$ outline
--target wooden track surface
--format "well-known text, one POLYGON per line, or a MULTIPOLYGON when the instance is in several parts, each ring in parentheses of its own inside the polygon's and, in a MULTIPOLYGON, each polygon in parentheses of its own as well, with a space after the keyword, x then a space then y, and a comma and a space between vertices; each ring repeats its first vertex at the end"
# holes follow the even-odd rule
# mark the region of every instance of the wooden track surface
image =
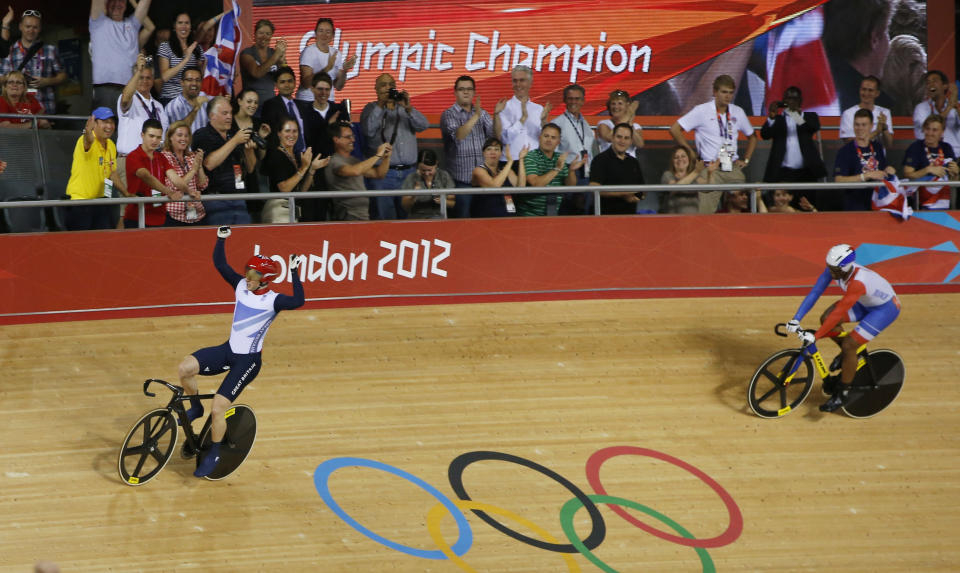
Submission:
MULTIPOLYGON (((228 314, 0 327, 0 571, 28 571, 40 558, 58 562, 63 571, 459 571, 454 563, 410 556, 368 539, 332 512, 314 489, 313 474, 320 462, 345 455, 376 460, 412 473, 455 500, 446 472, 451 461, 467 451, 490 450, 512 454, 545 466, 592 494, 584 467, 593 452, 616 445, 652 449, 696 467, 729 492, 743 515, 743 532, 734 542, 707 550, 719 571, 956 571, 960 550, 952 540, 960 524, 960 443, 956 436, 960 406, 960 295, 904 296, 902 317, 870 348, 892 347, 904 358, 907 374, 903 393, 890 409, 867 421, 819 413, 819 382, 800 409, 779 420, 759 419, 746 408, 745 390, 753 370, 768 355, 795 342, 773 336, 772 325, 790 318, 800 298, 737 298, 546 302, 282 312, 266 338, 262 373, 240 398, 258 412, 259 434, 251 455, 235 474, 217 483, 192 478, 193 462, 174 457, 161 475, 141 487, 126 487, 117 476, 117 452, 124 435, 142 413, 167 401, 142 395, 142 381, 151 376, 175 382, 175 366, 185 353, 224 341, 228 314)), ((655 457, 619 456, 606 462, 599 472, 608 493, 651 507, 701 538, 720 536, 728 525, 727 510, 715 491, 688 471, 655 457)), ((363 525, 398 543, 433 551, 425 515, 438 500, 407 480, 375 469, 350 467, 333 472, 329 485, 338 504, 363 525)), ((464 470, 465 485, 473 499, 512 511, 566 542, 557 512, 572 494, 542 474, 506 461, 480 461, 464 470)), ((660 540, 601 506, 607 537, 594 553, 618 571, 700 571, 700 560, 692 548, 660 540)), ((481 571, 565 571, 562 555, 531 547, 504 535, 468 512, 474 540, 464 562, 481 571)), ((439 527, 449 544, 459 537, 453 518, 446 514, 439 527)), ((573 518, 582 538, 591 528, 586 510, 573 518)), ((584 556, 574 553, 573 562, 585 571, 598 570, 584 556)), ((668 526, 633 510, 641 521, 672 534, 668 526)), ((200 389, 213 392, 220 379, 206 378, 200 389)), ((537 535, 517 524, 497 518, 526 535, 537 535)), ((817 317, 830 300, 823 300, 809 316, 817 317)))

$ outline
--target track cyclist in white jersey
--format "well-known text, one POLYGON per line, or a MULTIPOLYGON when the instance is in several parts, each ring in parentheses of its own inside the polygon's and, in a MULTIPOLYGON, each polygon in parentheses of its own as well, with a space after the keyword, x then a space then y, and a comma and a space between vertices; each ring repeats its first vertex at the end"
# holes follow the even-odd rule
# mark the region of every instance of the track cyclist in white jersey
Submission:
POLYGON ((840 361, 841 372, 839 382, 832 375, 823 381, 823 388, 831 397, 819 408, 825 412, 832 412, 844 404, 857 369, 857 349, 871 340, 897 319, 900 312, 900 304, 895 292, 887 280, 875 272, 855 262, 855 252, 849 244, 839 244, 829 250, 826 257, 827 266, 788 324, 787 331, 795 333, 807 343, 828 336, 841 347, 841 353, 831 366, 831 370, 837 369, 836 361, 840 361), (821 316, 821 326, 815 333, 807 332, 799 334, 800 321, 815 304, 833 279, 845 293, 842 299, 831 305, 821 316), (843 332, 842 323, 855 321, 859 323, 848 336, 840 337, 843 332))
POLYGON ((198 397, 197 375, 210 376, 228 372, 213 399, 211 432, 212 444, 193 475, 204 478, 214 470, 219 459, 219 450, 227 428, 224 415, 245 387, 255 379, 262 365, 261 354, 264 335, 280 310, 296 309, 304 304, 304 290, 297 269, 302 258, 291 254, 289 267, 293 286, 293 297, 269 290, 269 283, 279 275, 278 264, 264 255, 255 255, 247 261, 244 275, 235 272, 227 263, 224 243, 231 233, 230 227, 218 227, 217 239, 213 254, 214 265, 228 284, 235 289, 236 301, 231 331, 228 341, 218 346, 203 348, 184 358, 179 366, 179 376, 186 395, 190 397, 191 406, 186 412, 191 421, 203 415, 203 407, 198 397))

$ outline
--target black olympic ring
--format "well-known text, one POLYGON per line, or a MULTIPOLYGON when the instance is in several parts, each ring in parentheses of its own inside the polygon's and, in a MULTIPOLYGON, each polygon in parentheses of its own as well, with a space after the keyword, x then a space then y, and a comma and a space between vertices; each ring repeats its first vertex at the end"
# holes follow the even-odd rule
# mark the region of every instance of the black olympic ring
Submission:
MULTIPOLYGON (((449 464, 448 476, 452 489, 461 500, 467 501, 471 500, 463 485, 463 472, 468 465, 480 460, 497 460, 515 463, 534 470, 558 482, 571 492, 585 507, 592 520, 592 529, 589 536, 581 542, 590 550, 599 546, 604 539, 606 531, 604 520, 598 508, 588 496, 574 484, 551 469, 526 459, 509 454, 491 451, 476 451, 460 455, 449 464)), ((570 544, 559 544, 547 542, 526 536, 503 525, 483 511, 474 509, 473 513, 490 525, 513 539, 544 550, 563 553, 580 553, 579 549, 570 544)))

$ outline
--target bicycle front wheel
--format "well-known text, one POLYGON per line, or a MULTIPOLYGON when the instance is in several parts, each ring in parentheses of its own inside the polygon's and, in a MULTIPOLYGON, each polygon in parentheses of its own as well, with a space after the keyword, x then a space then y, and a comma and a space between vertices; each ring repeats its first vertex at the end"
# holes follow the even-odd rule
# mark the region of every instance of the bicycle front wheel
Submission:
POLYGON ((158 408, 147 413, 136 422, 127 435, 120 450, 118 468, 120 476, 127 485, 135 486, 142 485, 156 476, 165 466, 172 456, 178 433, 177 423, 173 414, 165 408, 158 408))
POLYGON ((751 379, 748 389, 748 403, 753 412, 762 418, 774 418, 781 417, 791 412, 803 402, 811 391, 814 375, 811 359, 798 349, 788 349, 777 352, 765 360, 758 368, 751 379), (797 360, 802 362, 795 368, 797 360))

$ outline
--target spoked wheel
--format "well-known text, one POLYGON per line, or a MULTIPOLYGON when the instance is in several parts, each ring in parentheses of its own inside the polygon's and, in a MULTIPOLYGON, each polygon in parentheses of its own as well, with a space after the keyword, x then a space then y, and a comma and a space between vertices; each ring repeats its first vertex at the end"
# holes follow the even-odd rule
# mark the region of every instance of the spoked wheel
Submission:
POLYGON ((868 355, 866 364, 858 370, 853 382, 847 401, 842 407, 846 415, 857 418, 867 418, 875 415, 890 405, 898 396, 902 387, 905 376, 905 368, 901 357, 894 351, 887 349, 871 351, 868 355))
MULTIPOLYGON (((209 480, 221 480, 237 469, 246 458, 254 443, 256 436, 256 420, 253 410, 246 405, 236 404, 226 411, 225 415, 227 427, 220 453, 220 460, 211 474, 205 477, 209 480)), ((211 443, 211 427, 208 423, 203 429, 200 440, 201 453, 197 457, 198 467, 203 456, 209 448, 211 443)))
POLYGON ((118 463, 119 474, 125 483, 132 486, 142 485, 156 476, 165 466, 171 457, 174 449, 178 433, 177 423, 173 414, 166 409, 160 408, 148 412, 134 425, 126 437, 121 448, 118 463))
POLYGON ((797 349, 788 349, 777 352, 764 361, 753 375, 748 388, 748 402, 752 411, 760 417, 773 418, 784 416, 801 404, 810 392, 814 376, 811 359, 797 349), (802 361, 793 374, 789 375, 797 360, 802 361))

